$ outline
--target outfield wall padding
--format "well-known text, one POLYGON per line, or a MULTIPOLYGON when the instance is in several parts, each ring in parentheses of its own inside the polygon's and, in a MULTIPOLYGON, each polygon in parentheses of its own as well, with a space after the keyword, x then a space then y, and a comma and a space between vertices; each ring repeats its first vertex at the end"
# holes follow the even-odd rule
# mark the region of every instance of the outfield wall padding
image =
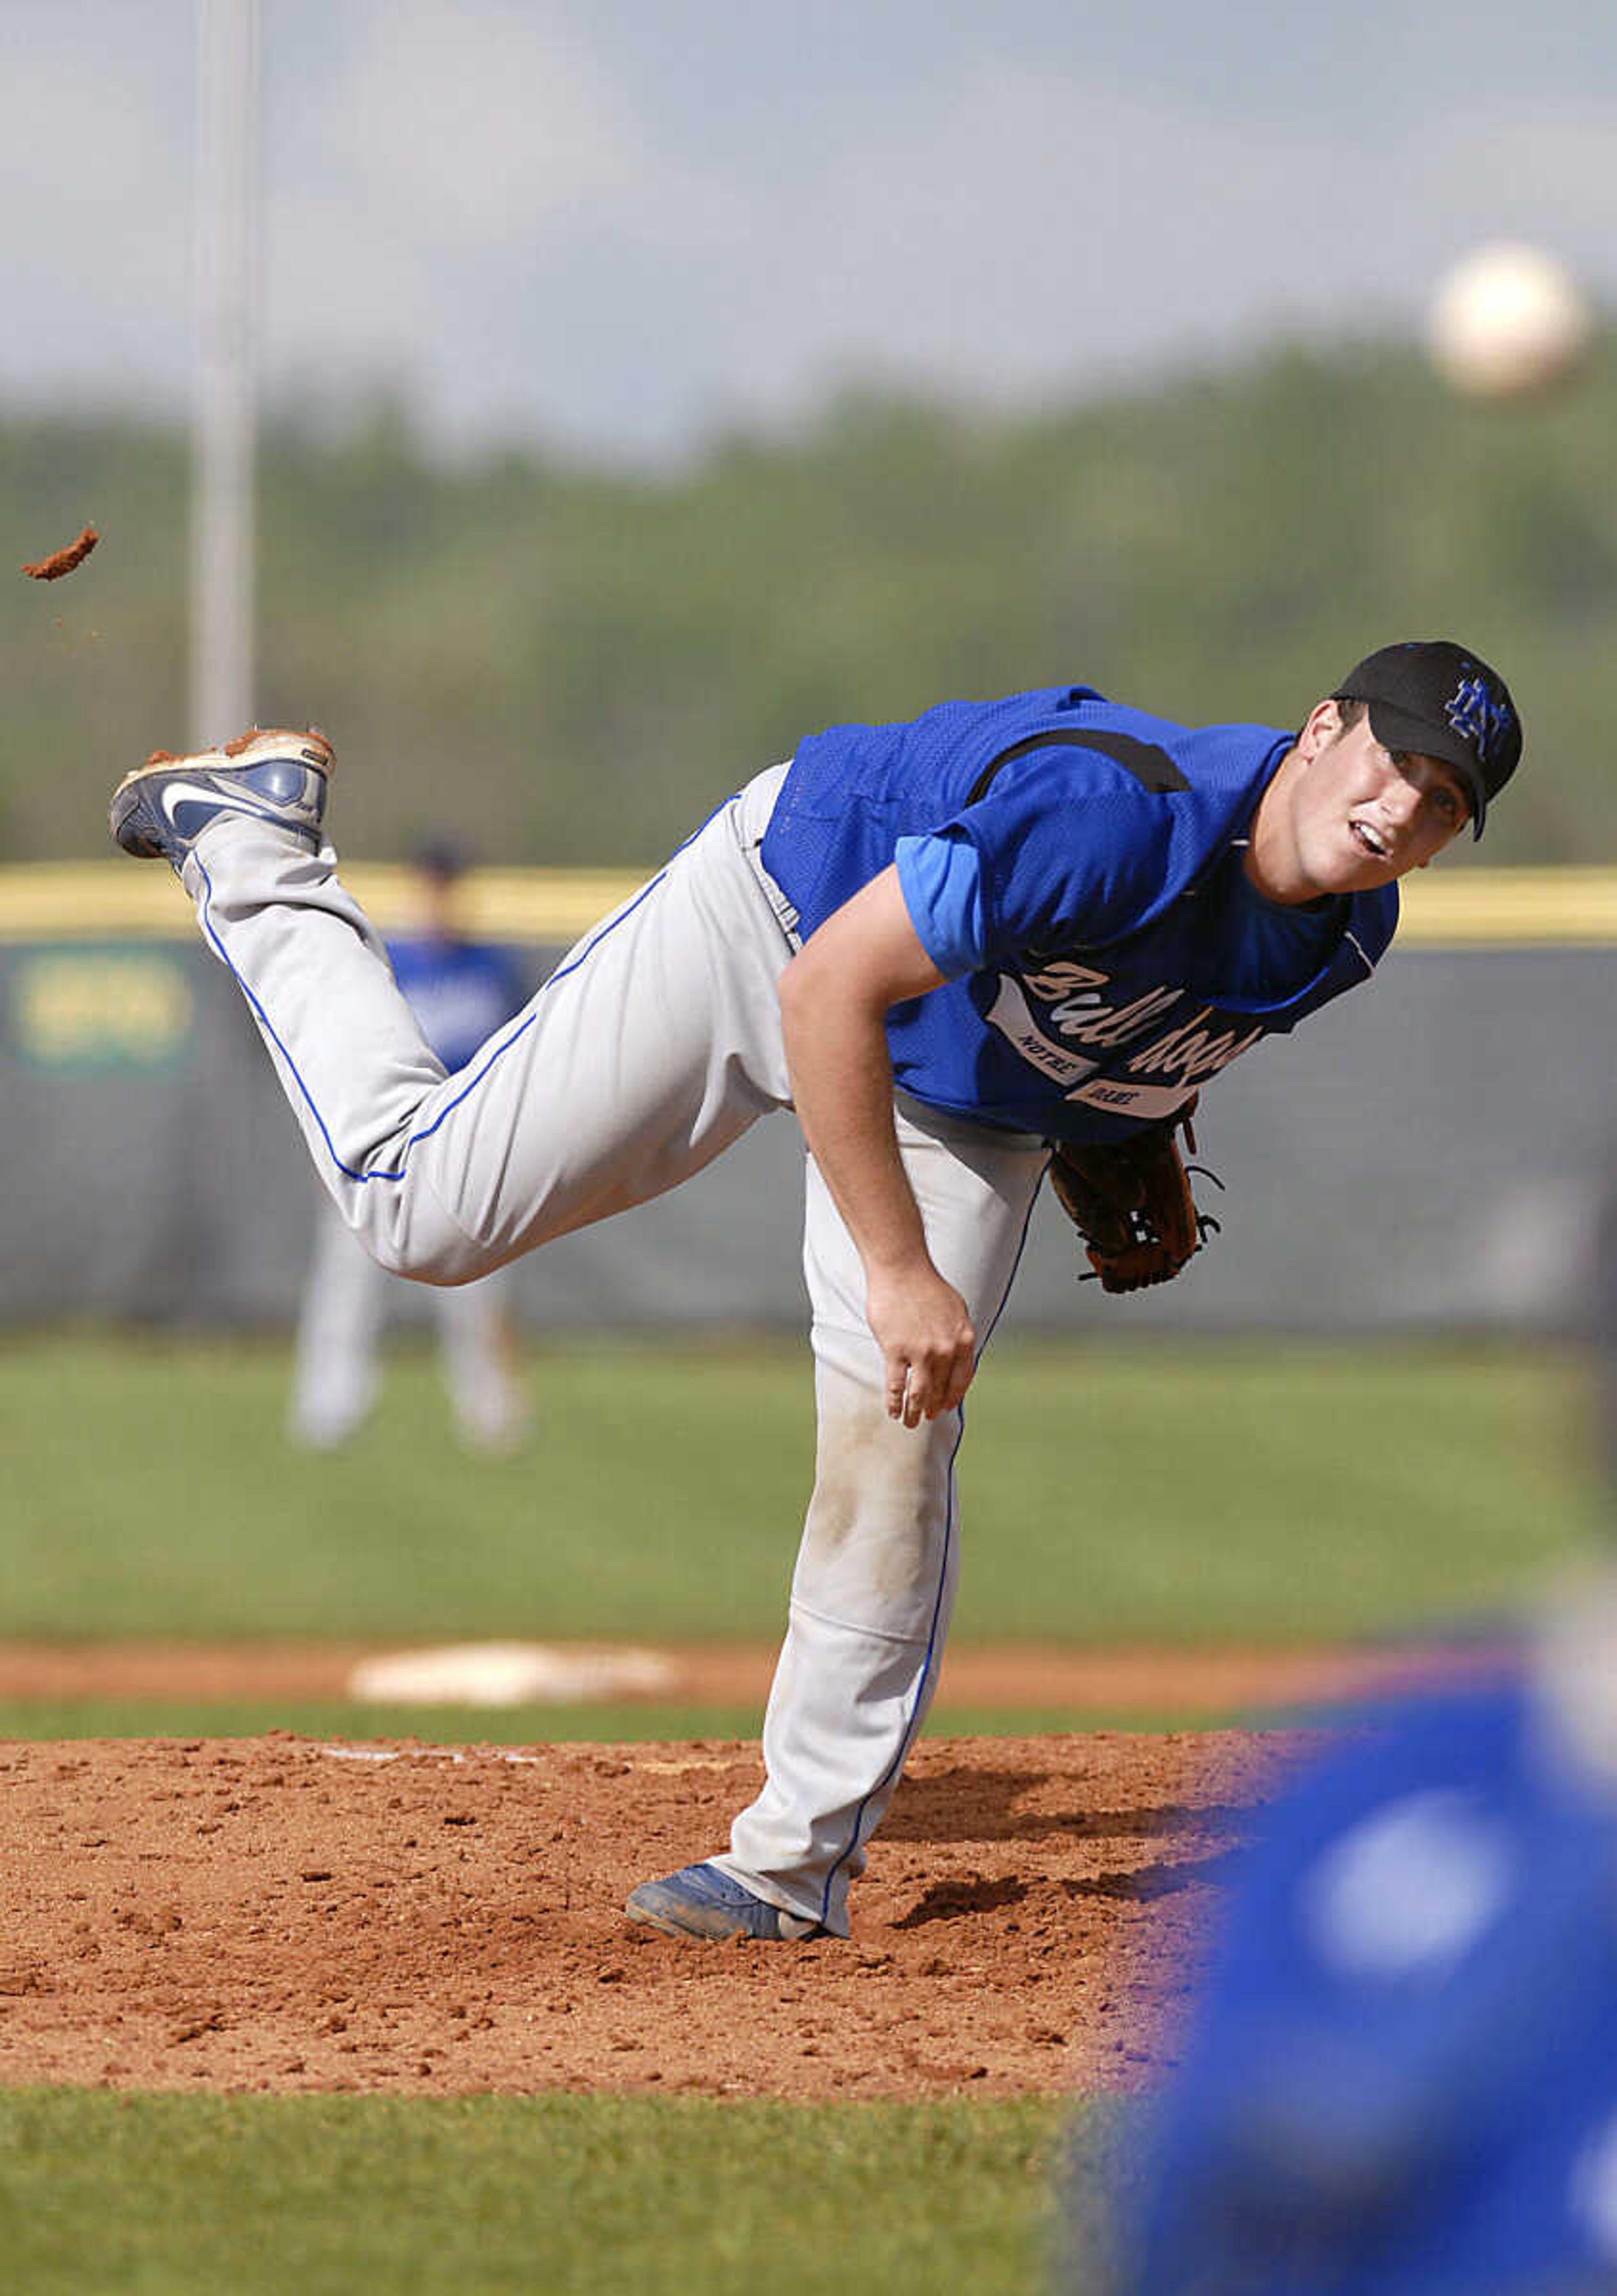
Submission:
MULTIPOLYGON (((1224 1231, 1177 1284, 1120 1301, 1079 1283, 1061 1215, 1041 1201, 1005 1326, 1064 1331, 1563 1332, 1580 1323, 1592 1220, 1617 1155, 1617 951, 1603 948, 1424 949, 1391 954, 1376 983, 1244 1058, 1205 1092, 1199 1128, 1202 1158, 1227 1183, 1225 1195, 1202 1186, 1224 1231)), ((294 1314, 310 1244, 316 1187, 299 1137, 233 983, 199 945, 133 940, 0 945, 0 1070, 5 1146, 0 1159, 0 1319, 13 1326, 83 1317, 239 1327, 284 1325, 294 1314)), ((802 1150, 792 1118, 765 1121, 718 1165, 669 1198, 536 1253, 517 1269, 517 1307, 532 1328, 798 1325, 803 1312, 796 1214, 802 1150)), ((396 1312, 418 1316, 423 1301, 400 1283, 396 1312)))

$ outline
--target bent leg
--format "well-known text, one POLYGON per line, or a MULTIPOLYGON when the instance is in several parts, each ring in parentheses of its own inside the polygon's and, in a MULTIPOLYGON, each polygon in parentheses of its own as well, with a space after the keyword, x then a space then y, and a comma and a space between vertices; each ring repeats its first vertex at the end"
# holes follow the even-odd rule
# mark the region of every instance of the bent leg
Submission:
MULTIPOLYGON (((813 1308, 817 1424, 817 1478, 794 1574, 788 1628, 764 1723, 765 1789, 734 1824, 728 1855, 711 1862, 766 1900, 846 1936, 848 1885, 864 1867, 865 1844, 882 1817, 933 1693, 959 1568, 955 1462, 964 1424, 958 1411, 908 1430, 886 1415, 882 1355, 866 1323, 863 1269, 813 1160, 808 1161, 805 1261, 813 1308)), ((1047 1157, 1042 1144, 929 1120, 926 1132, 900 1116, 899 1144, 936 1265, 967 1300, 982 1349, 1007 1296, 1047 1157)))
POLYGON ((791 949, 743 850, 774 800, 778 768, 722 808, 669 864, 573 950, 531 1001, 457 1075, 447 1078, 394 983, 382 943, 339 880, 331 849, 313 856, 275 829, 239 816, 223 819, 200 837, 184 872, 205 935, 245 994, 321 1177, 345 1222, 384 1266, 431 1283, 466 1283, 542 1242, 655 1195, 693 1174, 788 1094, 776 987, 791 949))

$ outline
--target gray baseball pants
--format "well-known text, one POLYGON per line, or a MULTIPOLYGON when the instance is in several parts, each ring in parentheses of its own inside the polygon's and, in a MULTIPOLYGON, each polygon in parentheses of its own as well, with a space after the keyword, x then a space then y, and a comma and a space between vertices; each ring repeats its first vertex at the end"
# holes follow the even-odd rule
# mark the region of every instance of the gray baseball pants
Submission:
MULTIPOLYGON (((183 873, 204 934, 246 995, 320 1176, 344 1220, 385 1267, 435 1284, 464 1283, 554 1238, 656 1195, 696 1173, 760 1117, 790 1105, 776 984, 792 950, 792 915, 757 854, 786 768, 760 775, 567 956, 532 1000, 454 1078, 446 1078, 392 980, 382 943, 339 880, 330 848, 315 857, 271 825, 228 816, 202 833, 183 873)), ((955 1462, 964 1424, 956 1412, 909 1430, 886 1417, 882 1359, 866 1319, 863 1268, 811 1159, 808 1160, 804 1264, 811 1306, 817 1420, 817 1471, 762 1738, 767 1782, 713 1862, 767 1901, 846 1936, 848 1895, 930 1703, 954 1598, 959 1555, 955 1462)), ((937 1267, 964 1297, 979 1333, 990 1332, 1009 1289, 1047 1156, 1040 1143, 946 1119, 907 1102, 896 1112, 901 1152, 937 1267)))

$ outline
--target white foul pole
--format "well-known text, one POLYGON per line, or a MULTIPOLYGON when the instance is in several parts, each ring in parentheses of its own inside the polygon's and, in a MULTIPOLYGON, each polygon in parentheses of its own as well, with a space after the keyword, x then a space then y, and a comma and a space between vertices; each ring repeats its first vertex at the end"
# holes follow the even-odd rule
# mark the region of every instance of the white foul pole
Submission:
POLYGON ((193 461, 190 737, 193 748, 227 740, 253 720, 256 376, 255 372, 259 64, 259 0, 198 0, 197 176, 195 219, 197 355, 193 461))

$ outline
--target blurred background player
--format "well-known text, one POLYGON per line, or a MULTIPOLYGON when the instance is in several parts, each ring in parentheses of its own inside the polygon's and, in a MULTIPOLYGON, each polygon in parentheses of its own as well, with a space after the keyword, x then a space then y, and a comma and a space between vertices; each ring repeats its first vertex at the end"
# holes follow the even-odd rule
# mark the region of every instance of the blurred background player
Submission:
MULTIPOLYGON (((331 1450, 351 1438, 369 1414, 378 1391, 378 1346, 390 1296, 402 1300, 412 1287, 383 1270, 354 1236, 322 1193, 313 1256, 299 1321, 289 1433, 308 1449, 331 1450)), ((462 912, 466 857, 446 840, 424 842, 412 857, 411 929, 387 943, 394 976, 447 1075, 464 1068, 485 1040, 526 1001, 529 988, 511 952, 466 937, 462 912)), ((508 1306, 510 1271, 501 1268, 467 1286, 429 1292, 451 1407, 461 1439, 470 1449, 500 1451, 516 1447, 529 1429, 529 1404, 521 1375, 518 1340, 508 1306)))

